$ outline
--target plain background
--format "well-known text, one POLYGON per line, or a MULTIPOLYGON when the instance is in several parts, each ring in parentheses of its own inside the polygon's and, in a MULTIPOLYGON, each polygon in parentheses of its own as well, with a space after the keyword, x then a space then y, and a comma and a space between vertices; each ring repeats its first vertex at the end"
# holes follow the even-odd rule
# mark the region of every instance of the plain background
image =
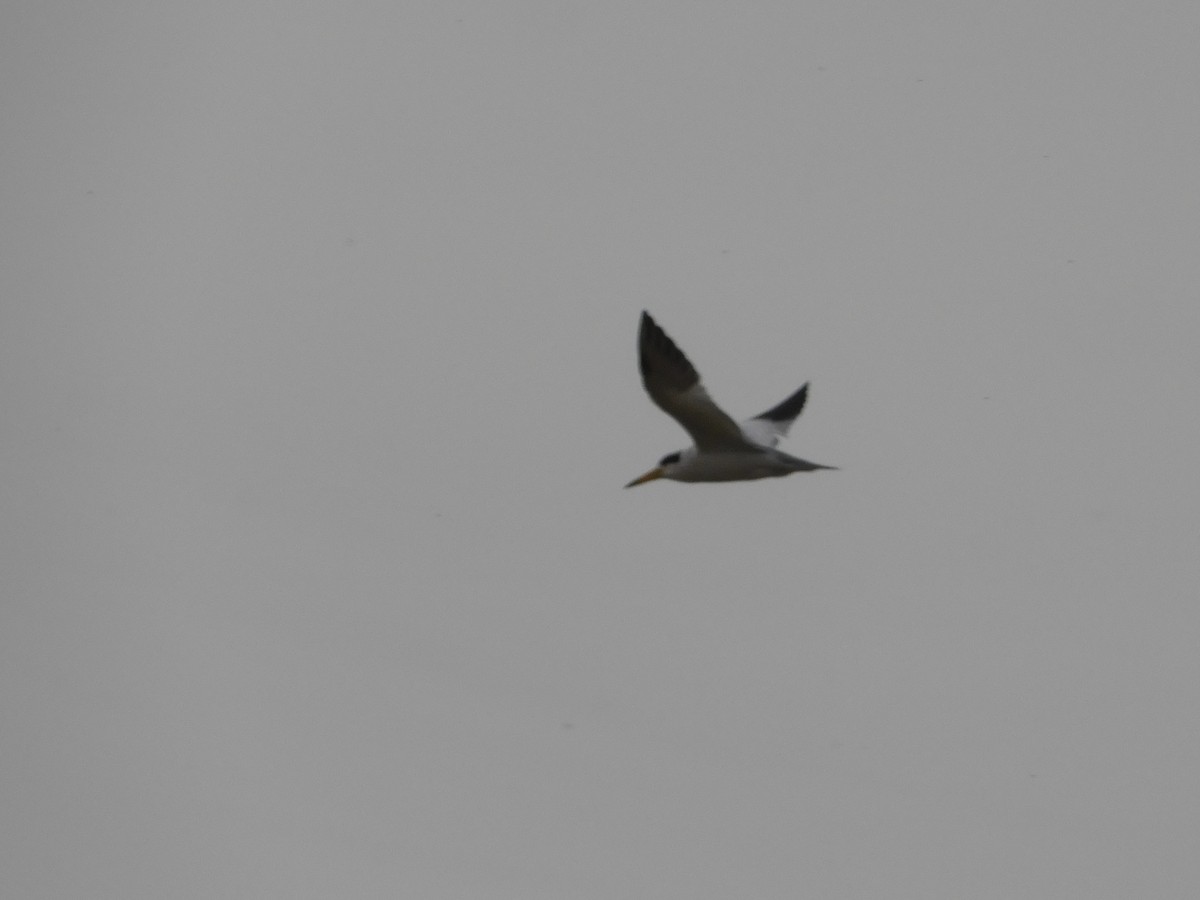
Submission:
POLYGON ((1199 348, 1200 344, 1200 8, 1191 3, 476 3, 38 3, 10 3, 0 17, 3 557, 0 644, 0 892, 18 898, 996 898, 1189 898, 1200 892, 1199 348), (810 402, 784 449, 842 470, 746 484, 620 486, 687 439, 641 392, 633 344, 640 310, 651 309, 734 415, 753 415, 811 379, 810 402))

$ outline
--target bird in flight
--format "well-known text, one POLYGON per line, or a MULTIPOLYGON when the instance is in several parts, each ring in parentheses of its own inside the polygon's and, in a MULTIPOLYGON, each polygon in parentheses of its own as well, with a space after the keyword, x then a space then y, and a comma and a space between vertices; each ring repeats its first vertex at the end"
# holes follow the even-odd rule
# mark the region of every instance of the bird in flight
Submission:
POLYGON ((837 468, 803 460, 776 449, 776 445, 802 411, 807 397, 808 383, 776 406, 739 424, 715 404, 701 383, 699 374, 684 354, 650 316, 643 310, 639 331, 639 365, 645 389, 654 403, 679 423, 694 441, 694 446, 665 455, 656 467, 625 485, 631 487, 662 478, 686 482, 735 481, 784 476, 795 472, 837 468))

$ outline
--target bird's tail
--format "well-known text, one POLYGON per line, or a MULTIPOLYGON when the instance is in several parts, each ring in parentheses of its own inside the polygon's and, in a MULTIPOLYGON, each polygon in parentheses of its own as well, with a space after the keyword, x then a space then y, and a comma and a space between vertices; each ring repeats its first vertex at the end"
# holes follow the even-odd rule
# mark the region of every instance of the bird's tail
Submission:
POLYGON ((838 470, 838 467, 820 464, 801 459, 779 451, 776 451, 783 460, 787 462, 794 471, 836 470, 838 470))

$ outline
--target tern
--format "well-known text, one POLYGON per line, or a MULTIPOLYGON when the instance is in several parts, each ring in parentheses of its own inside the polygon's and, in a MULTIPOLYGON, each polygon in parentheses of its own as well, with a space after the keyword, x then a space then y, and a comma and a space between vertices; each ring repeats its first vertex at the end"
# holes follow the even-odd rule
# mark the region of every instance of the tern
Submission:
POLYGON ((665 455, 655 468, 625 485, 631 487, 661 478, 685 482, 713 482, 747 480, 783 476, 796 472, 837 468, 803 460, 776 449, 777 444, 800 414, 807 399, 808 383, 771 409, 739 424, 715 404, 703 386, 698 373, 690 361, 647 312, 643 311, 639 331, 639 366, 646 391, 654 403, 679 423, 694 441, 694 446, 665 455))

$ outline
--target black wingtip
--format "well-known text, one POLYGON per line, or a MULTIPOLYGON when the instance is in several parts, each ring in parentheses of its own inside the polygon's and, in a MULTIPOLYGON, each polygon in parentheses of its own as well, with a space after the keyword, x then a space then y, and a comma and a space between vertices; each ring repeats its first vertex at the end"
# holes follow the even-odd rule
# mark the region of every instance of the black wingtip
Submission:
POLYGON ((803 409, 806 402, 809 383, 805 382, 796 392, 774 407, 753 418, 768 420, 774 422, 790 422, 799 416, 803 409))
POLYGON ((656 322, 647 311, 643 310, 639 331, 639 367, 644 379, 652 374, 666 376, 666 372, 656 371, 652 354, 656 353, 676 368, 678 373, 672 380, 674 389, 685 390, 697 381, 699 376, 686 356, 656 322))
POLYGON ((643 310, 639 322, 639 340, 643 339, 649 334, 663 331, 647 310, 643 310))

